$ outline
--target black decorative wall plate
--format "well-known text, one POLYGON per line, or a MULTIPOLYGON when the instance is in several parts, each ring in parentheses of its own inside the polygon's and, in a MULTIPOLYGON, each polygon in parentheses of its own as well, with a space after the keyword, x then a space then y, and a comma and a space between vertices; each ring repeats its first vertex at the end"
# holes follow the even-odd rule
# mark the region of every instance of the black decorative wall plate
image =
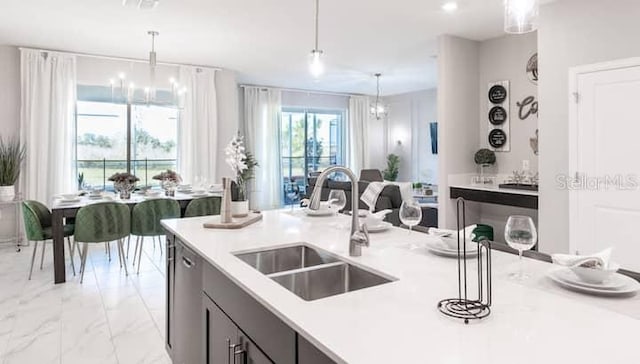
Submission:
POLYGON ((488 95, 490 102, 494 104, 500 104, 504 102, 506 100, 507 96, 507 91, 505 87, 501 85, 495 85, 490 88, 488 95))
POLYGON ((496 125, 500 125, 504 123, 506 121, 507 117, 507 112, 503 107, 499 106, 492 107, 489 113, 489 120, 491 124, 496 125))
POLYGON ((489 143, 492 147, 497 149, 502 147, 506 144, 507 140, 507 136, 505 132, 503 130, 499 129, 493 129, 489 134, 489 143))

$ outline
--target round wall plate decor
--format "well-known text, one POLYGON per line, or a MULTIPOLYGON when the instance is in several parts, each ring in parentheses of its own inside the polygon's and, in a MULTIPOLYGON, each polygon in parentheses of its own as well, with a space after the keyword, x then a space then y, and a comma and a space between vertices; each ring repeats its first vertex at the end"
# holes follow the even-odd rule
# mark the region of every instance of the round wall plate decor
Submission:
POLYGON ((507 117, 507 113, 505 109, 500 106, 496 106, 492 108, 491 109, 489 113, 489 120, 491 124, 496 125, 500 125, 504 123, 506 121, 507 117))
POLYGON ((499 129, 493 129, 489 134, 489 143, 492 147, 497 149, 503 147, 506 143, 507 139, 507 135, 506 134, 503 130, 499 129))
POLYGON ((494 104, 500 104, 504 102, 506 100, 507 96, 507 91, 505 87, 501 85, 495 85, 490 88, 488 95, 490 102, 494 104))

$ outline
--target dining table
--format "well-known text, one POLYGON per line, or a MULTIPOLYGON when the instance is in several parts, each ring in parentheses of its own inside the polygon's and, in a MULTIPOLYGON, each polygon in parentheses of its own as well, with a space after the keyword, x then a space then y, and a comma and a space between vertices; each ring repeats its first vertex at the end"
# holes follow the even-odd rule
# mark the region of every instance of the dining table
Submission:
POLYGON ((54 284, 66 283, 65 251, 64 238, 64 228, 65 219, 71 219, 75 217, 80 208, 94 203, 105 202, 114 202, 126 204, 131 210, 137 204, 143 201, 154 198, 170 198, 175 200, 179 203, 181 210, 181 216, 183 216, 189 202, 196 198, 211 196, 221 196, 223 193, 215 192, 195 195, 191 193, 175 192, 175 195, 170 197, 159 196, 148 196, 136 193, 131 194, 131 199, 121 199, 112 194, 108 194, 103 197, 97 199, 89 198, 88 195, 80 196, 69 203, 62 199, 56 198, 51 205, 52 219, 52 234, 54 257, 54 284))

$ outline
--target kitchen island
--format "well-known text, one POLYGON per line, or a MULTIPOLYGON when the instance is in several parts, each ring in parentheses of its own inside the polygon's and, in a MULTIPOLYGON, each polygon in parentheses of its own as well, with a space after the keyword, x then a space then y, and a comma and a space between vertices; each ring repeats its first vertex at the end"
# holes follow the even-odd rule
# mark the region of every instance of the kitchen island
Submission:
POLYGON ((520 283, 509 280, 506 275, 516 267, 518 257, 497 251, 493 251, 493 303, 490 317, 468 324, 442 315, 435 306, 440 299, 457 296, 457 260, 432 255, 423 249, 409 249, 424 240, 423 234, 397 228, 371 235, 371 247, 363 248, 362 257, 348 257, 349 217, 307 217, 299 210, 293 211, 265 211, 263 221, 240 230, 214 230, 201 227, 210 217, 168 220, 162 221, 167 233, 167 349, 175 364, 212 363, 217 364, 242 363, 312 364, 327 363, 492 363, 640 363, 640 351, 635 347, 640 326, 637 297, 614 300, 585 296, 553 286, 544 275, 551 265, 540 261, 525 260, 525 269, 531 273, 530 280, 520 283), (238 253, 296 245, 302 243, 327 251, 345 261, 386 278, 388 282, 362 289, 314 300, 305 300, 237 257, 238 253))

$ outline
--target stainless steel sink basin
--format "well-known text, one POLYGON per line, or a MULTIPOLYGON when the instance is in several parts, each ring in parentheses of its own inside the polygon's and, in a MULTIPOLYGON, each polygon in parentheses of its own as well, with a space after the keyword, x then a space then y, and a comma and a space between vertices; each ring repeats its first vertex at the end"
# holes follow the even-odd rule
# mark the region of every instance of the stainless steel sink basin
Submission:
POLYGON ((391 282, 392 280, 347 263, 340 262, 316 268, 283 274, 271 275, 272 279, 287 289, 305 300, 310 301, 378 285, 391 282))
POLYGON ((287 289, 305 300, 310 301, 358 290, 391 282, 395 280, 353 265, 330 253, 323 250, 301 244, 288 247, 263 250, 254 252, 236 253, 235 256, 256 269, 287 289))
POLYGON ((250 265, 262 273, 267 275, 278 272, 287 271, 329 263, 337 262, 338 259, 326 252, 309 247, 305 245, 297 245, 295 246, 245 253, 235 254, 238 258, 250 265))

